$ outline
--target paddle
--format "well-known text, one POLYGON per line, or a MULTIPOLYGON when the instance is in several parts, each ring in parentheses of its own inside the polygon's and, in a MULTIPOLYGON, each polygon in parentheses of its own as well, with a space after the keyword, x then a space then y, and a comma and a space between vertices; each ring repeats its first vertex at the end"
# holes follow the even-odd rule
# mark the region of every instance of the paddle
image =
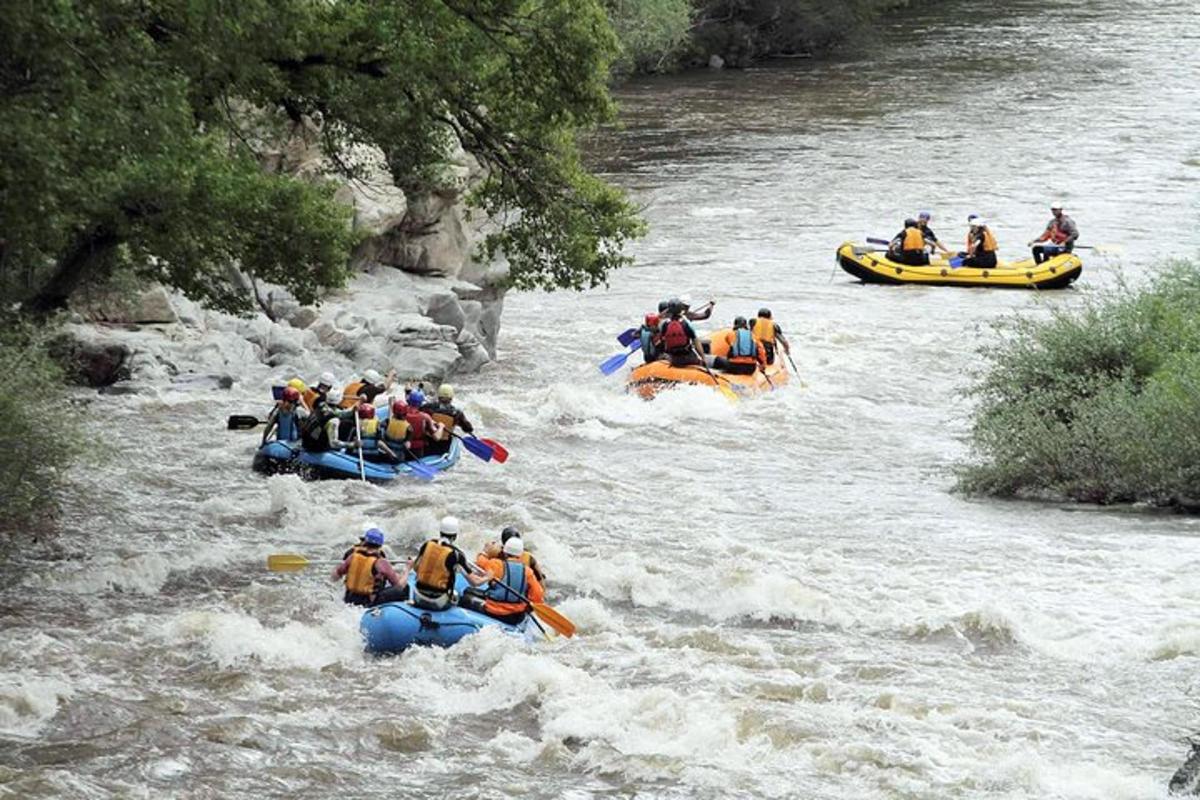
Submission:
POLYGON ((784 353, 788 361, 797 377, 799 377, 797 368, 791 356, 789 351, 785 350, 784 349, 784 353))
POLYGON ((639 338, 639 333, 637 328, 630 328, 620 334, 616 337, 618 342, 623 346, 628 347, 639 338))
POLYGON ((480 440, 491 447, 493 452, 493 459, 498 463, 504 464, 508 459, 510 453, 499 443, 494 440, 487 438, 481 438, 480 440))
POLYGON ((422 463, 416 455, 407 445, 403 445, 403 448, 410 460, 403 462, 410 470, 413 475, 427 481, 431 481, 435 478, 437 471, 422 463))
POLYGON ((492 447, 473 436, 462 436, 450 430, 450 435, 461 441, 466 449, 474 455, 486 462, 492 460, 494 453, 492 447))
POLYGON ((354 414, 357 438, 357 454, 361 481, 366 483, 365 468, 363 453, 363 445, 361 429, 361 423, 356 409, 354 414))
POLYGON ((1119 245, 1106 245, 1105 244, 1092 246, 1082 245, 1076 245, 1073 249, 1088 250, 1092 250, 1101 255, 1121 255, 1124 251, 1124 247, 1119 245))
POLYGON ((532 608, 534 613, 560 634, 569 638, 575 634, 576 626, 569 619, 551 607, 543 603, 534 603, 527 597, 490 573, 474 564, 470 564, 471 568, 479 574, 486 574, 490 580, 500 585, 525 602, 532 608))
POLYGON ((633 353, 640 349, 640 343, 628 350, 628 351, 614 355, 607 359, 598 366, 603 375, 611 375, 622 367, 633 353))
POLYGON ((891 244, 890 240, 883 239, 870 237, 866 237, 865 241, 868 243, 881 245, 888 246, 891 244))
POLYGON ((249 430, 266 423, 265 421, 252 416, 244 415, 231 415, 227 420, 227 429, 232 430, 249 430))
POLYGON ((312 564, 319 563, 341 563, 341 560, 329 560, 313 561, 299 554, 270 554, 267 559, 268 570, 275 572, 297 572, 303 570, 312 564))
MULTIPOLYGON (((702 354, 699 365, 707 375, 712 379, 714 387, 728 399, 732 402, 737 402, 739 398, 728 386, 721 384, 718 378, 711 370, 704 359, 702 354)), ((726 385, 729 382, 726 378, 726 385)))

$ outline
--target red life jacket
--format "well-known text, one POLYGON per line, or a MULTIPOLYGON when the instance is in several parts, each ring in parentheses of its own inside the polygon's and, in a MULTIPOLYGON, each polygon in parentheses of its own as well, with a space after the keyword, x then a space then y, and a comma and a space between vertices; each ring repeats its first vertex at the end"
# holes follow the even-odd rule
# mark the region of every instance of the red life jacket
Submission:
POLYGON ((669 352, 680 352, 688 350, 691 345, 691 341, 688 335, 684 324, 681 319, 673 319, 666 325, 663 336, 663 346, 669 352))
POLYGON ((1052 223, 1051 236, 1051 241, 1057 244, 1065 243, 1068 238, 1068 234, 1064 231, 1060 229, 1058 220, 1057 219, 1052 223))
POLYGON ((425 415, 417 409, 411 407, 405 418, 409 426, 409 435, 408 446, 413 449, 424 448, 426 444, 426 423, 424 417, 425 415))

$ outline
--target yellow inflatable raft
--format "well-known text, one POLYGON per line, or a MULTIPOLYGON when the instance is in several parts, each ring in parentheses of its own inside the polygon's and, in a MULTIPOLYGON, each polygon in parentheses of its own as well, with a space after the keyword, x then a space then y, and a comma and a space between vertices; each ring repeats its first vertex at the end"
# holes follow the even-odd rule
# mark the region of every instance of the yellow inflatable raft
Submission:
MULTIPOLYGON (((765 372, 757 370, 752 374, 733 374, 714 369, 710 373, 700 366, 674 367, 666 359, 636 366, 630 373, 627 380, 627 390, 636 392, 645 399, 651 399, 662 389, 682 384, 709 386, 734 397, 744 397, 776 389, 788 382, 789 374, 784 365, 784 355, 778 351, 775 363, 768 365, 765 372)), ((703 337, 709 340, 711 356, 725 357, 729 349, 725 336, 731 329, 723 329, 703 337)))
POLYGON ((839 247, 836 258, 839 265, 847 272, 866 283, 904 284, 920 284, 940 286, 986 286, 1012 288, 1060 289, 1068 286, 1079 277, 1083 266, 1078 256, 1072 253, 1064 253, 1053 257, 1040 264, 1035 264, 1032 258, 1014 262, 999 262, 996 268, 953 267, 945 260, 935 259, 927 266, 910 266, 888 260, 884 251, 869 245, 860 245, 848 242, 839 247))

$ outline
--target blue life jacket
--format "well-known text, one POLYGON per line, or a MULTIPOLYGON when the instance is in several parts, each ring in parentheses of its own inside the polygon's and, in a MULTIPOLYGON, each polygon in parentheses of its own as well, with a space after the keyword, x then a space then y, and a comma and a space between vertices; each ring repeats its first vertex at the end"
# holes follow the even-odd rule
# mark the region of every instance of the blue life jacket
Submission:
MULTIPOLYGON (((520 560, 504 560, 505 575, 502 581, 522 595, 528 595, 528 588, 526 584, 526 565, 520 560)), ((493 580, 487 593, 487 597, 494 601, 504 603, 516 603, 523 602, 523 598, 518 596, 497 581, 493 580)))
POLYGON ((748 329, 734 329, 734 338, 728 354, 730 358, 741 357, 749 357, 753 358, 757 356, 757 348, 752 335, 748 329))
POLYGON ((643 325, 640 330, 640 340, 642 353, 646 361, 652 361, 656 359, 657 355, 657 349, 654 344, 653 340, 655 332, 651 329, 643 325))
POLYGON ((294 412, 280 412, 277 416, 277 427, 276 436, 279 441, 284 442, 297 440, 301 437, 297 416, 294 412))

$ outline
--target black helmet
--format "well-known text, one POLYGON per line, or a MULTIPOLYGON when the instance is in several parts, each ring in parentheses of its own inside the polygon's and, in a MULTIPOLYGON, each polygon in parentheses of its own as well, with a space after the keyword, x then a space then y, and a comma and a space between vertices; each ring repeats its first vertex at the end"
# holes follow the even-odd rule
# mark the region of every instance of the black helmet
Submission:
POLYGON ((746 318, 742 316, 739 316, 734 319, 733 326, 736 329, 740 328, 744 328, 747 326, 747 322, 746 318))
POLYGON ((910 218, 906 218, 903 225, 907 228, 911 227, 915 227, 917 224, 916 220, 910 218))
POLYGON ((501 533, 501 544, 506 543, 509 539, 514 537, 521 538, 519 530, 512 526, 506 526, 501 533))
POLYGON ((667 311, 670 304, 670 300, 663 300, 658 303, 658 313, 661 314, 667 311))
POLYGON ((758 309, 757 316, 763 318, 767 319, 771 319, 772 314, 769 308, 763 308, 758 309))

